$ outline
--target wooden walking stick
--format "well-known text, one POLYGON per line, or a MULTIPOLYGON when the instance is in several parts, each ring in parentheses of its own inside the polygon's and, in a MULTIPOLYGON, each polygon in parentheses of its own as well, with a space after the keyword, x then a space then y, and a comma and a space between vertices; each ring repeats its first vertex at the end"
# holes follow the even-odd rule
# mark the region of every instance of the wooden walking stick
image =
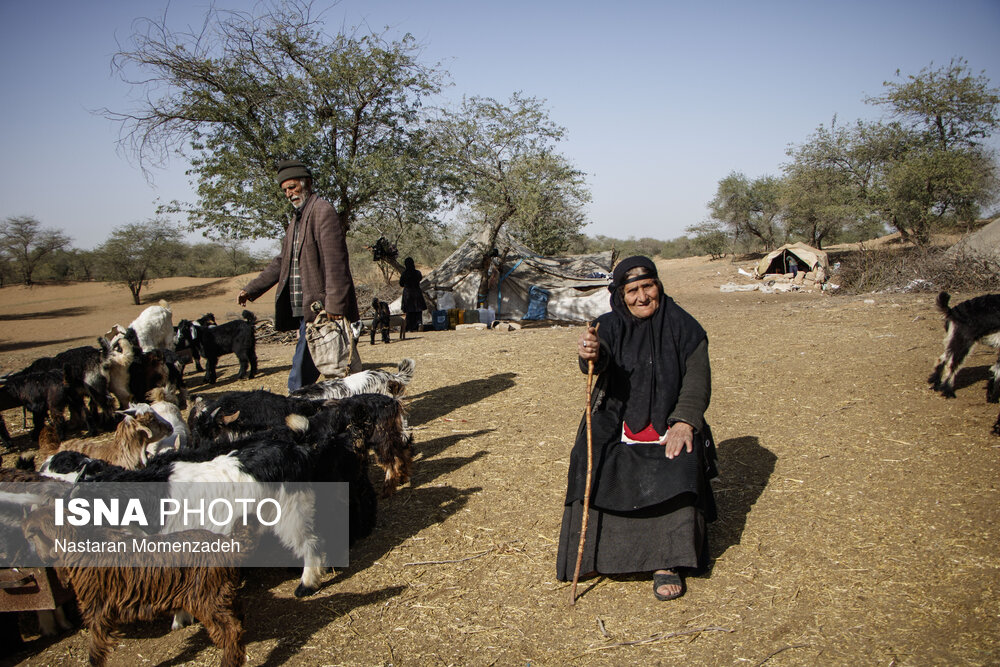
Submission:
MULTIPOLYGON (((575 605, 577 585, 581 568, 589 517, 589 505, 592 475, 593 457, 592 432, 591 399, 593 380, 594 364, 593 360, 588 360, 587 389, 585 418, 586 422, 587 454, 587 466, 583 505, 583 510, 579 544, 571 590, 571 605, 575 605)), ((599 323, 595 328, 595 335, 599 327, 599 323)))

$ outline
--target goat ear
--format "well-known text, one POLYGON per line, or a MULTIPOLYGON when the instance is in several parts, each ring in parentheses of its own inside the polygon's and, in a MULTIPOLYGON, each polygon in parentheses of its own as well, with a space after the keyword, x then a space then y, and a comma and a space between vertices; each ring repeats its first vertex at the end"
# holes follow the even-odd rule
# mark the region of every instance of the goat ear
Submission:
POLYGON ((137 427, 138 431, 145 433, 145 434, 148 439, 152 439, 153 434, 151 429, 145 425, 137 422, 137 427))
POLYGON ((223 424, 229 425, 234 422, 238 419, 240 415, 240 411, 237 411, 229 415, 224 415, 221 420, 223 424))

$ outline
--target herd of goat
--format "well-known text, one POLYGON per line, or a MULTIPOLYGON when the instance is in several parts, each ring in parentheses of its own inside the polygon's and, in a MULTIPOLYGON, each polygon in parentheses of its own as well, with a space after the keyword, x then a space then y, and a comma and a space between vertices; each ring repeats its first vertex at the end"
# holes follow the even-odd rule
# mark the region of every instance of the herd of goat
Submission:
MULTIPOLYGON (((413 377, 414 361, 404 358, 395 370, 368 369, 341 379, 325 380, 285 395, 260 390, 227 392, 213 398, 187 396, 183 368, 193 360, 199 371, 204 359, 206 384, 216 382, 219 356, 233 353, 240 361, 239 377, 253 377, 257 370, 253 315, 245 310, 242 318, 218 325, 211 314, 173 326, 168 304, 147 307, 127 328, 117 325, 98 341, 99 347, 79 347, 34 362, 25 369, 0 378, 0 409, 22 406, 31 415, 38 452, 34 459, 22 457, 16 468, 0 470, 0 482, 46 482, 46 488, 101 482, 246 482, 264 484, 283 482, 347 482, 350 543, 374 530, 378 496, 367 471, 370 458, 385 471, 381 494, 387 497, 410 478, 414 443, 407 424, 402 396, 413 377), (78 426, 88 437, 67 437, 78 426), (113 430, 112 438, 92 437, 113 430)), ((242 665, 245 655, 237 596, 239 572, 238 564, 176 567, 88 567, 70 561, 55 570, 75 593, 80 613, 90 632, 90 663, 103 664, 111 650, 113 631, 122 623, 174 613, 174 628, 199 620, 221 652, 223 665, 242 665)), ((290 505, 291 516, 265 529, 304 562, 296 596, 307 596, 319 589, 324 571, 323 537, 315 533, 312 504, 290 505)), ((72 526, 54 526, 51 514, 23 502, 0 506, 0 547, 31 549, 40 556, 51 553, 55 540, 71 538, 72 526)), ((10 446, 10 435, 0 418, 0 438, 10 446)), ((59 616, 50 616, 43 630, 54 631, 59 616)))
MULTIPOLYGON (((0 378, 0 410, 20 405, 33 416, 32 436, 39 445, 35 461, 22 457, 17 468, 0 470, 0 482, 44 481, 48 484, 72 485, 93 482, 346 482, 349 486, 349 534, 351 543, 374 530, 378 497, 367 472, 370 456, 384 471, 382 495, 387 497, 410 478, 414 447, 401 398, 414 373, 414 361, 404 358, 394 371, 371 369, 336 380, 326 380, 283 395, 261 390, 228 392, 214 398, 188 399, 183 368, 193 361, 207 383, 216 383, 218 358, 233 353, 239 361, 239 379, 257 373, 253 314, 244 310, 242 318, 218 325, 211 314, 173 326, 170 308, 164 303, 146 310, 126 328, 118 325, 98 340, 99 347, 79 347, 33 362, 27 368, 0 378), (88 438, 68 438, 72 427, 84 428, 88 438), (110 440, 93 438, 103 431, 114 431, 110 440)), ((173 567, 87 567, 71 560, 56 570, 74 591, 81 615, 90 632, 90 664, 104 664, 113 645, 113 632, 120 624, 174 613, 174 628, 199 620, 222 653, 222 665, 240 665, 246 659, 238 597, 240 570, 237 562, 173 567)), ((946 397, 954 397, 956 373, 977 341, 1000 348, 1000 295, 979 296, 950 307, 950 294, 941 291, 935 302, 945 319, 944 351, 927 382, 946 397)), ((57 539, 72 540, 73 527, 54 525, 47 513, 16 504, 0 508, 0 545, 18 544, 45 557, 57 539)), ((324 572, 321 536, 314 534, 308 503, 292 511, 306 513, 267 529, 304 563, 296 597, 316 592, 324 572)), ((990 370, 987 401, 1000 400, 1000 356, 990 370)), ((0 439, 9 446, 11 438, 0 416, 0 439)), ((51 616, 42 629, 54 632, 57 616, 51 616)), ((992 431, 1000 436, 1000 415, 992 431)))

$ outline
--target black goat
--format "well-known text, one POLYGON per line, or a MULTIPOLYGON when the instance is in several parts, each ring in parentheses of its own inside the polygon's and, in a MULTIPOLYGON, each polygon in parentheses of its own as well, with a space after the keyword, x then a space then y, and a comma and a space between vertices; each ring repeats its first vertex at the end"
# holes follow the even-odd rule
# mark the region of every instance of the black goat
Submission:
POLYGON ((383 496, 391 495, 397 486, 408 481, 412 466, 412 436, 406 427, 404 407, 398 399, 380 394, 362 394, 324 402, 312 401, 259 390, 247 392, 231 392, 209 403, 197 398, 188 419, 192 445, 201 448, 228 445, 230 449, 237 447, 239 442, 248 438, 252 441, 260 432, 283 425, 291 414, 309 418, 310 433, 323 433, 329 437, 349 432, 360 459, 365 460, 369 449, 374 452, 377 464, 386 472, 383 496))
MULTIPOLYGON (((65 393, 65 402, 55 396, 51 397, 70 409, 72 416, 85 423, 88 435, 97 435, 99 427, 112 428, 115 421, 109 390, 108 377, 103 368, 104 357, 100 349, 88 346, 82 346, 61 352, 51 357, 43 357, 35 360, 25 369, 5 376, 2 380, 5 384, 16 383, 25 376, 33 375, 37 378, 39 373, 56 370, 62 374, 63 389, 52 391, 65 393), (88 402, 86 412, 79 407, 88 402)), ((10 438, 0 417, 0 438, 9 446, 10 438)), ((1 409, 9 408, 10 394, 5 398, 0 398, 1 409)), ((52 416, 54 420, 61 420, 61 414, 52 416)), ((35 425, 35 438, 41 426, 35 425)), ((18 400, 14 405, 23 405, 18 400)))
POLYGON ((197 398, 188 416, 191 447, 202 448, 215 442, 236 440, 285 423, 285 419, 293 413, 309 417, 317 412, 318 404, 305 399, 284 396, 263 390, 228 392, 218 398, 206 401, 202 396, 197 398))
POLYGON ((216 369, 219 357, 233 352, 241 363, 237 379, 253 378, 257 371, 257 358, 255 348, 255 338, 254 325, 257 317, 251 312, 244 309, 241 320, 233 320, 217 326, 205 326, 197 321, 182 320, 178 325, 177 340, 189 344, 206 362, 205 383, 214 384, 217 379, 216 369))
MULTIPOLYGON (((7 377, 0 391, 0 408, 5 409, 21 405, 32 415, 33 425, 31 435, 32 439, 37 440, 48 415, 60 436, 65 435, 66 427, 64 417, 65 411, 68 407, 72 416, 78 416, 89 424, 82 395, 66 381, 66 372, 54 369, 43 371, 23 372, 7 377)), ((3 430, 7 437, 4 444, 11 445, 5 426, 3 430)))
MULTIPOLYGON (((1000 294, 984 295, 964 301, 953 308, 949 308, 950 294, 941 291, 936 300, 937 307, 945 316, 945 328, 944 351, 928 380, 934 390, 941 392, 946 397, 955 398, 954 381, 958 370, 977 341, 1000 349, 1000 294)), ((991 376, 987 386, 987 402, 997 402, 1000 397, 1000 352, 997 361, 991 368, 991 376)))
POLYGON ((376 463, 382 468, 385 474, 382 496, 387 497, 393 494, 398 486, 408 481, 412 472, 413 438, 406 426, 404 405, 397 399, 379 394, 361 394, 332 400, 322 403, 322 409, 309 419, 310 429, 328 433, 349 432, 359 457, 366 459, 368 450, 374 453, 376 463))
MULTIPOLYGON (((370 330, 370 344, 374 345, 377 331, 381 333, 382 342, 386 344, 390 343, 390 319, 391 317, 388 303, 382 301, 377 298, 373 298, 371 306, 374 313, 370 330)), ((400 339, 404 337, 405 333, 401 329, 400 339)))

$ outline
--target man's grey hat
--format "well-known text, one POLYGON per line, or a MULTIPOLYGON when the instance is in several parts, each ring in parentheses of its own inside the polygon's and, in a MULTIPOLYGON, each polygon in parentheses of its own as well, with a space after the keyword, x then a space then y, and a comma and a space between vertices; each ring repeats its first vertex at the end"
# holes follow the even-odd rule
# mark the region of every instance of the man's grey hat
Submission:
POLYGON ((303 162, 296 160, 286 160, 278 162, 277 169, 277 181, 279 186, 285 181, 290 179, 307 178, 312 178, 311 170, 303 162))

